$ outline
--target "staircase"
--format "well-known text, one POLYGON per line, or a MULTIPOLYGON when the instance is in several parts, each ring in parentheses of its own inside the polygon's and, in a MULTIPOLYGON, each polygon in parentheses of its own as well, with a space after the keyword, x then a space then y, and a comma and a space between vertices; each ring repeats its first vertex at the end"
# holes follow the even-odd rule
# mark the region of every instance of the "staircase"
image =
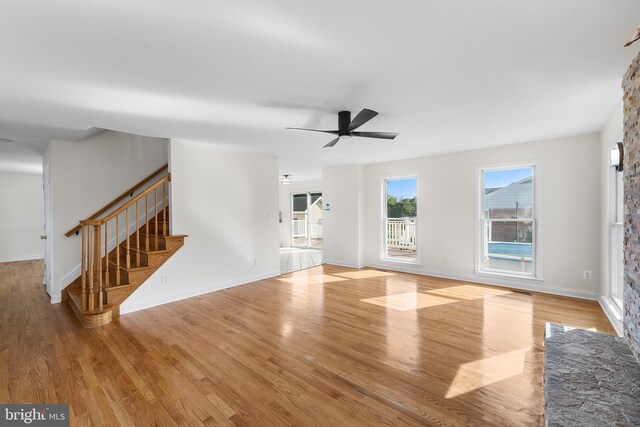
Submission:
POLYGON ((169 200, 168 191, 171 175, 167 173, 151 185, 134 196, 135 191, 149 182, 153 175, 147 178, 88 219, 81 221, 78 227, 66 235, 81 234, 82 248, 81 275, 63 291, 63 298, 68 301, 73 310, 84 326, 89 328, 105 325, 119 316, 120 305, 184 244, 185 235, 171 235, 169 221, 169 200), (122 203, 122 198, 131 197, 129 201, 122 203))

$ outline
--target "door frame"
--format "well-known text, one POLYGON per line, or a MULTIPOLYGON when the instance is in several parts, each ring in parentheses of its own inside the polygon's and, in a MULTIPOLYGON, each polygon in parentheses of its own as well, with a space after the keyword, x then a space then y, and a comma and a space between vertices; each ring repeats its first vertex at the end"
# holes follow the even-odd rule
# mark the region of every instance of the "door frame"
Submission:
POLYGON ((54 268, 53 265, 53 250, 52 239, 53 235, 52 228, 52 197, 51 174, 51 163, 47 163, 43 169, 43 230, 46 237, 44 241, 44 275, 43 280, 47 293, 51 298, 52 294, 52 281, 54 268))
MULTIPOLYGON (((322 191, 307 190, 309 191, 301 190, 293 192, 289 193, 290 213, 290 222, 289 227, 290 243, 291 247, 300 248, 311 248, 310 225, 310 219, 309 210, 314 203, 318 202, 311 203, 311 194, 320 194, 319 200, 323 200, 323 195, 322 191), (295 195, 306 195, 307 199, 307 208, 305 216, 306 230, 306 245, 294 245, 294 238, 293 226, 294 218, 294 204, 293 200, 295 195)), ((319 207, 322 213, 322 203, 319 207)))

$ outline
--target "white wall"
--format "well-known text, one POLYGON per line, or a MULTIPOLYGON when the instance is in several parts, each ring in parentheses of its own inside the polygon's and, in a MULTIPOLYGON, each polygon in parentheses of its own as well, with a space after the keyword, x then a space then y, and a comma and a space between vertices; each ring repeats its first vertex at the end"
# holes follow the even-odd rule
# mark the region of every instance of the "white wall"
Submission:
POLYGON ((331 215, 325 213, 325 261, 344 264, 355 264, 360 255, 364 265, 400 270, 590 298, 597 298, 600 290, 600 138, 598 134, 578 136, 392 162, 364 166, 362 178, 363 204, 360 214, 362 231, 358 236, 358 171, 356 167, 324 169, 323 186, 326 202, 333 203, 331 215), (520 279, 507 279, 475 274, 476 167, 536 161, 542 178, 542 196, 543 282, 520 279), (383 177, 419 175, 419 222, 420 266, 380 261, 382 234, 381 218, 383 177), (582 270, 592 270, 593 280, 583 279, 582 270), (357 238, 364 238, 358 255, 357 238))
POLYGON ((622 313, 609 299, 610 244, 609 233, 609 224, 610 218, 609 205, 610 193, 609 188, 610 172, 611 168, 609 165, 609 152, 612 146, 617 142, 621 142, 623 134, 623 106, 621 102, 608 120, 600 134, 600 151, 601 159, 599 167, 601 186, 600 184, 601 204, 600 214, 601 216, 600 233, 601 241, 601 269, 600 292, 602 297, 600 302, 605 312, 618 333, 622 336, 622 313))
POLYGON ((53 140, 48 146, 43 159, 43 165, 51 164, 52 222, 51 228, 52 248, 52 277, 51 298, 53 303, 60 300, 61 291, 78 276, 81 253, 79 236, 66 237, 64 234, 81 220, 86 218, 156 170, 168 161, 168 145, 166 139, 147 137, 112 131, 106 131, 88 137, 75 143, 53 140))
POLYGON ((182 248, 159 269, 121 306, 121 314, 273 276, 279 275, 279 229, 278 225, 279 185, 278 160, 273 158, 220 149, 211 145, 171 139, 170 149, 172 233, 188 235, 182 248), (162 283, 161 277, 166 276, 167 281, 162 283))
POLYGON ((282 222, 280 225, 280 247, 286 247, 291 246, 291 195, 295 193, 322 192, 322 179, 312 180, 296 182, 296 181, 286 185, 280 184, 279 209, 282 215, 282 222))
POLYGON ((324 204, 330 204, 330 210, 323 211, 323 259, 325 263, 357 267, 362 267, 362 245, 363 237, 361 231, 363 220, 362 215, 363 191, 363 166, 358 165, 324 168, 322 182, 324 204))
POLYGON ((42 222, 43 204, 43 182, 42 175, 12 174, 1 173, 0 178, 0 262, 44 258, 44 245, 39 235, 44 235, 42 222))

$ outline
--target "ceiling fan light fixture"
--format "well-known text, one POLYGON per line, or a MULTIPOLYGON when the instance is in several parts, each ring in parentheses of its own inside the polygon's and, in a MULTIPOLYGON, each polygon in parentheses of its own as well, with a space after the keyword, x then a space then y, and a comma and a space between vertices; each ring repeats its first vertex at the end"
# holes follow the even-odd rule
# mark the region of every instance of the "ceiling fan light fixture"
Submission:
POLYGON ((291 176, 286 174, 281 177, 281 184, 288 185, 292 183, 292 178, 290 177, 291 176))
POLYGON ((341 135, 338 137, 342 140, 351 138, 351 135, 349 134, 343 134, 345 135, 341 135))

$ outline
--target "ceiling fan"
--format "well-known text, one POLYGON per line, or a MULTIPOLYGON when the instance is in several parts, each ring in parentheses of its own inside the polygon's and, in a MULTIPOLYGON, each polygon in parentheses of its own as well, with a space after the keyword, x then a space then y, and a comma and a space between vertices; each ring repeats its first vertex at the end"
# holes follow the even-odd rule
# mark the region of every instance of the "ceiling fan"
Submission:
POLYGON ((326 144, 323 148, 332 147, 341 139, 349 138, 353 136, 358 137, 372 138, 393 140, 398 134, 390 132, 359 132, 355 130, 372 119, 379 114, 375 111, 365 108, 357 114, 355 118, 351 121, 351 113, 348 111, 342 111, 338 113, 338 130, 322 130, 303 128, 298 128, 288 127, 285 129, 296 130, 300 130, 327 133, 337 135, 335 139, 326 144))

